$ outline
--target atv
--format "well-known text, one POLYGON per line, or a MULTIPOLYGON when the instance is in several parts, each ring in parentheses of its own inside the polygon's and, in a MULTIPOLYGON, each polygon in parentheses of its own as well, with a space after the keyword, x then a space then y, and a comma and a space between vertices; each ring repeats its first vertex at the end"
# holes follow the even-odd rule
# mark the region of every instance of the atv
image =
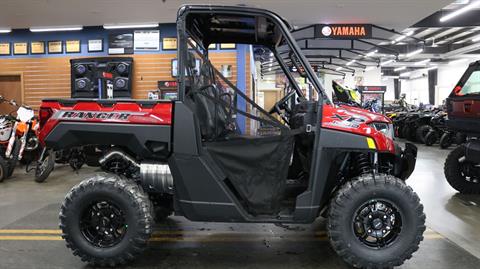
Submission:
POLYGON ((383 268, 402 265, 417 250, 425 229, 425 215, 418 196, 405 182, 414 170, 417 151, 414 145, 406 144, 404 148, 394 142, 392 122, 384 116, 348 106, 337 107, 329 100, 314 71, 292 36, 293 27, 276 14, 263 9, 202 5, 184 5, 177 14, 178 52, 178 100, 134 100, 44 99, 40 109, 41 125, 40 140, 46 149, 58 150, 94 144, 105 151, 99 162, 105 171, 81 182, 67 194, 60 211, 60 228, 68 247, 85 262, 100 266, 119 266, 138 257, 147 246, 153 231, 154 218, 159 222, 173 213, 193 221, 288 224, 313 222, 320 216, 327 218, 328 235, 333 248, 343 260, 355 267, 383 268), (292 89, 268 111, 257 104, 242 90, 224 76, 209 59, 208 46, 217 43, 240 43, 263 47, 274 56, 292 89), (317 93, 306 98, 297 81, 299 77, 307 79, 317 93), (271 132, 258 134, 258 126, 269 126, 271 132))
POLYGON ((480 137, 480 62, 478 61, 470 64, 468 68, 447 99, 447 111, 448 115, 447 126, 453 131, 463 133, 466 137, 466 142, 456 147, 447 157, 444 167, 445 176, 450 185, 456 190, 464 194, 480 194, 480 140, 477 139, 480 137))

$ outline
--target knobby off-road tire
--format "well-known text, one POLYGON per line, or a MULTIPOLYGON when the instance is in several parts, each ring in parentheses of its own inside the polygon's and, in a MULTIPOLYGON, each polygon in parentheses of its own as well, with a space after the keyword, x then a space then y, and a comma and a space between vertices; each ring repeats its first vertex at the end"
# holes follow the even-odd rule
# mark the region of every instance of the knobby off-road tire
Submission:
POLYGON ((478 175, 475 182, 472 177, 468 180, 462 168, 462 158, 464 162, 468 162, 464 158, 466 153, 466 149, 465 145, 460 145, 450 152, 446 159, 444 166, 444 173, 447 181, 454 189, 463 194, 480 194, 480 184, 478 175))
POLYGON ((37 163, 35 169, 35 176, 34 178, 37 183, 43 183, 49 176, 54 169, 55 165, 55 152, 51 150, 41 163, 37 163))
POLYGON ((453 143, 453 139, 452 134, 446 132, 444 133, 443 133, 440 139, 440 143, 439 141, 440 147, 442 149, 446 149, 450 147, 453 143))
POLYGON ((428 132, 426 136, 424 138, 424 142, 426 146, 431 146, 437 142, 438 138, 438 136, 436 132, 432 130, 433 131, 428 132))
MULTIPOLYGON (((74 255, 78 256, 84 261, 95 266, 108 266, 113 267, 123 265, 137 257, 147 246, 148 241, 152 233, 153 217, 152 218, 153 207, 147 195, 135 182, 113 174, 102 173, 84 181, 73 188, 67 195, 61 208, 60 217, 60 227, 68 248, 72 249, 74 255), (101 217, 101 232, 107 225, 119 225, 112 234, 120 234, 113 245, 105 243, 111 241, 103 241, 100 247, 97 242, 91 240, 91 236, 99 228, 84 224, 92 222, 96 214, 101 217), (110 209, 105 206, 105 202, 115 209, 104 217, 104 213, 90 214, 90 209, 110 209), (109 215, 112 219, 115 212, 115 219, 108 221, 109 215), (121 216, 122 220, 119 224, 117 216, 121 216)), ((103 232, 98 233, 105 237, 103 232)))
POLYGON ((425 143, 425 139, 426 135, 430 132, 432 128, 428 125, 423 125, 419 127, 418 127, 416 131, 416 138, 417 142, 424 143, 425 143))
POLYGON ((7 160, 7 169, 6 178, 10 178, 12 176, 16 166, 18 162, 19 152, 20 152, 21 144, 19 139, 15 139, 15 142, 12 150, 11 157, 11 158, 7 160))
POLYGON ((2 156, 0 156, 0 182, 3 182, 6 177, 7 172, 8 168, 8 164, 2 156))
MULTIPOLYGON (((422 205, 416 193, 401 180, 388 175, 365 175, 357 178, 345 184, 336 194, 329 207, 327 227, 330 240, 332 247, 345 262, 357 268, 389 268, 403 264, 405 260, 409 259, 418 248, 419 243, 423 240, 423 233, 425 229, 425 216, 422 205), (392 205, 397 209, 396 221, 395 228, 391 227, 392 231, 398 231, 393 239, 388 245, 380 248, 370 246, 365 243, 358 236, 355 224, 358 219, 358 211, 366 204, 374 203, 375 207, 379 200, 392 205), (399 222, 402 226, 398 229, 399 222), (401 221, 397 222, 400 216, 401 221)), ((376 213, 369 213, 367 220, 376 213)), ((372 218, 375 222, 377 216, 372 218)))

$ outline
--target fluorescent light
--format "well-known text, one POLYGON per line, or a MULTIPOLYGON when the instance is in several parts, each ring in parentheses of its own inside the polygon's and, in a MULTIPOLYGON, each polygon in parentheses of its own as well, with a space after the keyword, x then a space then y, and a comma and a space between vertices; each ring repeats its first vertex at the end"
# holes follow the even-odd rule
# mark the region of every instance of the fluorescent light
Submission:
POLYGON ((402 71, 400 70, 404 70, 408 67, 405 66, 402 66, 402 67, 395 68, 394 71, 395 72, 402 71))
POLYGON ((339 67, 334 70, 339 71, 343 69, 342 67, 339 67))
POLYGON ((451 65, 455 65, 466 61, 468 59, 463 58, 465 59, 460 59, 451 61, 447 64, 451 65))
POLYGON ((438 68, 438 66, 433 66, 428 68, 424 69, 427 71, 433 70, 438 68))
POLYGON ((411 57, 415 55, 419 54, 423 52, 423 48, 421 49, 419 49, 414 51, 407 54, 406 55, 407 58, 411 57))
POLYGON ((388 65, 389 64, 395 62, 395 60, 387 60, 387 61, 380 63, 380 66, 388 65))
POLYGON ((399 37, 392 41, 390 42, 393 44, 402 40, 409 36, 413 35, 414 33, 414 31, 411 31, 399 37))
POLYGON ((107 24, 103 25, 103 28, 108 30, 113 29, 117 29, 136 28, 154 28, 159 26, 159 24, 157 23, 144 23, 140 24, 107 24))
POLYGON ((366 54, 365 57, 369 57, 374 55, 374 54, 378 52, 378 50, 373 50, 375 51, 372 51, 366 54))
POLYGON ((480 41, 480 36, 477 36, 473 38, 472 41, 473 42, 475 42, 480 41))
POLYGON ((405 73, 401 73, 400 76, 400 77, 404 77, 408 76, 413 72, 403 72, 405 73))
POLYGON ((370 71, 376 69, 376 66, 369 66, 365 68, 365 71, 370 71))
POLYGON ((78 31, 83 29, 83 26, 53 26, 51 27, 30 27, 30 31, 33 32, 44 32, 61 31, 78 31))
POLYGON ((272 71, 272 68, 269 68, 268 70, 269 72, 272 71))
POLYGON ((10 33, 11 32, 11 28, 0 28, 0 33, 10 33))
POLYGON ((349 62, 345 65, 349 66, 356 62, 356 60, 353 60, 349 62))
POLYGON ((430 59, 426 59, 426 60, 419 61, 414 64, 415 65, 424 65, 430 62, 431 60, 430 59))
POLYGON ((471 10, 479 6, 480 6, 480 1, 476 1, 472 3, 471 3, 468 5, 453 12, 447 15, 440 18, 440 22, 444 22, 451 19, 455 17, 471 10))
POLYGON ((273 57, 274 55, 274 53, 272 51, 270 54, 270 57, 273 57))

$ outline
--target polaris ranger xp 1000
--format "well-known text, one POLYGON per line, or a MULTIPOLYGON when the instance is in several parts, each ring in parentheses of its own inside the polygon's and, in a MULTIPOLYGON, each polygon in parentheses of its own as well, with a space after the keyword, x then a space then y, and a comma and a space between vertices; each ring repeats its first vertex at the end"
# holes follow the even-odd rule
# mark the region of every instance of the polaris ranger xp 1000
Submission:
MULTIPOLYGON (((155 219, 160 220, 173 213, 193 221, 212 222, 274 223, 311 223, 320 216, 327 218, 328 235, 334 250, 348 263, 356 267, 381 268, 401 265, 417 250, 425 229, 425 216, 418 197, 404 182, 413 171, 416 160, 416 147, 408 143, 403 149, 393 141, 393 125, 386 116, 347 106, 336 107, 328 98, 314 71, 292 36, 289 24, 272 12, 255 8, 191 5, 180 7, 177 18, 178 50, 178 98, 174 100, 88 100, 84 99, 44 100, 39 111, 41 124, 40 140, 45 148, 40 161, 51 151, 91 145, 103 152, 99 162, 105 172, 79 183, 67 195, 60 211, 60 225, 63 237, 74 254, 91 264, 117 266, 136 258, 147 246, 155 219), (228 74, 218 71, 214 52, 208 49, 210 44, 236 43, 238 47, 269 55, 276 61, 289 86, 285 96, 276 103, 270 111, 266 111, 228 79, 228 74), (315 94, 306 95, 297 81, 300 77, 307 80, 315 90, 315 94)), ((248 60, 248 53, 240 54, 239 61, 248 60)))

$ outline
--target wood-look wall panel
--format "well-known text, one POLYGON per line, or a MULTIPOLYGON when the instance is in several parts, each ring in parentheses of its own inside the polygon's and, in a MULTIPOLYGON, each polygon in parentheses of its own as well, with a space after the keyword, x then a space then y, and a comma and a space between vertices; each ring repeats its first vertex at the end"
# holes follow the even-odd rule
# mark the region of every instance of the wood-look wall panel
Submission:
MULTIPOLYGON (((0 58, 0 74, 23 74, 24 94, 24 103, 37 109, 43 98, 70 98, 70 58, 89 58, 87 57, 46 57, 44 58, 14 58, 4 59, 0 58)), ((146 98, 149 91, 157 89, 157 80, 175 80, 171 76, 171 60, 176 58, 176 53, 170 53, 166 54, 146 54, 126 56, 134 58, 134 65, 132 79, 132 97, 142 99, 146 98)), ((236 56, 236 52, 210 52, 210 58, 215 67, 220 68, 221 65, 232 65, 232 81, 235 85, 237 75, 236 56)), ((114 57, 125 57, 123 56, 111 56, 114 57)))

